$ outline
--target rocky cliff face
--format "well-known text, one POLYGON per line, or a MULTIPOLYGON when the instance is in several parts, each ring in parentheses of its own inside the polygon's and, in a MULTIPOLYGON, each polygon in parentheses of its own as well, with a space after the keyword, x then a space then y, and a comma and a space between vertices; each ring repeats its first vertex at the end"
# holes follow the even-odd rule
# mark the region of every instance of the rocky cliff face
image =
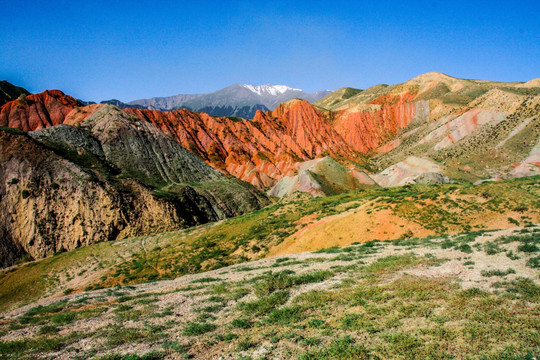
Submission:
POLYGON ((250 185, 233 178, 228 178, 215 170, 149 123, 144 123, 112 106, 102 106, 78 126, 62 125, 27 133, 0 130, 0 209, 4 215, 0 223, 0 266, 8 266, 27 253, 33 258, 45 257, 62 250, 69 250, 96 242, 165 231, 217 220, 251 211, 267 204, 267 198, 250 185))
POLYGON ((277 107, 273 113, 258 111, 252 121, 239 120, 227 118, 215 118, 203 113, 197 114, 184 109, 167 112, 131 109, 125 111, 154 124, 166 133, 170 134, 185 147, 194 152, 213 166, 241 179, 249 182, 260 188, 271 186, 282 177, 293 173, 297 162, 327 155, 349 158, 358 158, 354 151, 333 128, 326 115, 305 101, 301 100, 292 100, 277 107))

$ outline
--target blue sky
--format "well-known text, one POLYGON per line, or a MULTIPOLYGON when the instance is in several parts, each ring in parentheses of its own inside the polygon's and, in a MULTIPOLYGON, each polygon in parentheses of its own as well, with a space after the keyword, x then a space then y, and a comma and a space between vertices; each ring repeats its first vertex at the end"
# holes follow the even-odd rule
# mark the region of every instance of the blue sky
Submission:
POLYGON ((505 81, 526 81, 540 76, 540 1, 280 1, 265 2, 261 1, 39 1, 19 2, 0 0, 0 77, 35 92, 56 88, 81 99, 97 101, 114 98, 126 101, 148 97, 213 91, 235 83, 264 84, 284 84, 310 91, 350 86, 364 88, 381 83, 398 83, 428 71, 440 71, 455 77, 505 81))

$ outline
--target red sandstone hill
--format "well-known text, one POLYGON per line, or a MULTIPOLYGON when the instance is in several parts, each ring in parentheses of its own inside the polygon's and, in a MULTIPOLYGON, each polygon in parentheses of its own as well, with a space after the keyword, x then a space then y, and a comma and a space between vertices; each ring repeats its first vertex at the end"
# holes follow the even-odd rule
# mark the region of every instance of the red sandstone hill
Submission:
MULTIPOLYGON (((367 152, 380 145, 384 139, 393 134, 402 126, 407 124, 409 117, 394 119, 394 114, 402 115, 403 102, 398 102, 396 110, 391 107, 368 115, 346 111, 335 113, 324 111, 302 100, 292 100, 278 106, 273 112, 257 112, 253 120, 240 120, 236 118, 216 117, 183 109, 164 112, 129 108, 123 110, 145 121, 152 123, 213 166, 225 172, 262 188, 270 186, 285 175, 292 175, 296 163, 324 156, 356 160, 360 158, 359 152, 367 152)), ((7 126, 27 131, 31 131, 64 123, 73 124, 83 120, 103 105, 82 106, 76 99, 56 89, 29 96, 23 101, 17 100, 9 102, 0 108, 0 126, 7 126)))

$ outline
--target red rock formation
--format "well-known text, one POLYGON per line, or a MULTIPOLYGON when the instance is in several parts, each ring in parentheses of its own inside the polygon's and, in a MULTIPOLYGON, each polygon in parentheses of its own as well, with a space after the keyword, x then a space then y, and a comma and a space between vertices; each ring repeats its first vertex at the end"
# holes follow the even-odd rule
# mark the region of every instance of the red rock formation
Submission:
POLYGON ((24 101, 16 100, 6 103, 0 110, 0 126, 6 126, 20 129, 26 131, 35 130, 64 123, 66 116, 75 108, 82 105, 74 98, 65 94, 58 90, 47 90, 38 94, 28 95, 24 101))
POLYGON ((354 158, 355 152, 332 127, 330 122, 308 102, 301 100, 294 100, 280 105, 272 114, 258 111, 252 121, 238 121, 227 118, 212 117, 203 113, 198 114, 184 109, 167 112, 133 109, 124 109, 140 118, 155 124, 165 132, 176 138, 183 146, 197 154, 210 164, 232 175, 249 182, 261 188, 272 185, 283 176, 290 174, 295 170, 295 163, 326 155, 354 158))
POLYGON ((361 111, 354 109, 347 109, 339 112, 334 123, 335 129, 355 151, 366 153, 377 148, 392 139, 398 132, 402 128, 408 125, 414 117, 416 110, 416 103, 409 102, 414 99, 414 95, 408 92, 397 95, 390 94, 377 98, 370 103, 381 107, 374 111, 367 110, 361 111))
MULTIPOLYGON (((284 176, 293 175, 298 162, 326 156, 356 160, 360 154, 377 148, 390 139, 414 117, 415 105, 409 102, 415 94, 405 93, 399 95, 386 95, 371 101, 375 105, 380 105, 379 109, 372 111, 345 110, 338 113, 324 113, 304 100, 292 100, 280 105, 272 112, 257 112, 253 120, 239 121, 233 118, 213 117, 203 113, 195 113, 185 109, 163 112, 130 108, 125 111, 141 119, 152 123, 217 169, 263 188, 273 185, 284 176)), ((61 124, 76 124, 104 105, 83 106, 75 99, 56 90, 28 96, 26 101, 15 100, 4 105, 0 110, 0 126, 8 126, 28 131, 61 124)))

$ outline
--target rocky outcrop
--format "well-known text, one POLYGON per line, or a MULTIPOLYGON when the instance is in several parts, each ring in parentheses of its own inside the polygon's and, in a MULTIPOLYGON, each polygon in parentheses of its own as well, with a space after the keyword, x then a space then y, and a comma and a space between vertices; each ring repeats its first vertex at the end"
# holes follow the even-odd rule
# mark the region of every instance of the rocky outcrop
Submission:
POLYGON ((427 172, 419 175, 406 178, 400 182, 405 185, 410 184, 420 184, 429 185, 440 184, 444 184, 455 183, 450 178, 439 173, 433 172, 427 172))
POLYGON ((278 197, 288 196, 296 192, 308 193, 317 196, 333 195, 339 193, 347 191, 356 190, 362 187, 375 185, 375 182, 366 174, 359 171, 347 169, 346 167, 329 157, 325 157, 304 162, 298 165, 297 175, 283 177, 267 194, 278 197))
POLYGON ((365 109, 365 107, 353 107, 339 112, 334 122, 335 129, 354 150, 363 153, 367 153, 392 140, 398 134, 400 130, 408 125, 417 117, 424 117, 427 108, 429 112, 429 105, 425 102, 411 102, 412 94, 406 93, 395 97, 391 96, 386 96, 372 101, 371 105, 376 105, 365 109))
POLYGON ((267 203, 267 198, 249 184, 227 177, 215 170, 149 123, 144 123, 112 106, 104 106, 76 126, 62 125, 36 131, 26 134, 14 130, 0 131, 0 209, 4 215, 0 223, 0 266, 8 266, 25 254, 37 258, 97 242, 166 231, 222 219, 257 209, 267 203))
POLYGON ((64 123, 68 114, 76 108, 83 105, 78 100, 65 94, 58 90, 47 90, 38 94, 28 95, 25 99, 12 101, 5 104, 0 110, 0 126, 4 126, 18 129, 26 131, 36 130, 64 123))
POLYGON ((394 165, 393 165, 379 173, 371 176, 377 184, 383 187, 389 187, 405 185, 411 183, 416 183, 415 179, 421 179, 420 177, 428 178, 426 174, 432 174, 428 176, 434 179, 437 177, 433 173, 440 174, 443 170, 440 165, 429 159, 416 157, 411 156, 405 160, 394 165))

